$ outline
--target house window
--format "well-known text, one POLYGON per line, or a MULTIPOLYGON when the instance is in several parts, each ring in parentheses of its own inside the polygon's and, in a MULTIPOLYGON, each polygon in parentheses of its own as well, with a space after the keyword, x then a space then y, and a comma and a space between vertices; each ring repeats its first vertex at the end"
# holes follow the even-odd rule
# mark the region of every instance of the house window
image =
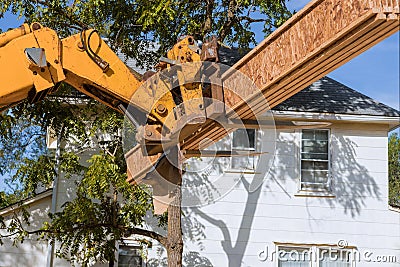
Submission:
POLYGON ((143 262, 140 251, 141 248, 139 246, 125 245, 121 245, 119 246, 118 255, 118 267, 141 267, 143 266, 143 262))
POLYGON ((351 251, 347 250, 338 250, 320 249, 319 252, 319 267, 351 267, 351 251))
POLYGON ((342 249, 335 246, 326 247, 326 245, 322 246, 316 245, 310 245, 302 247, 301 245, 297 246, 278 246, 277 266, 280 267, 339 267, 355 267, 355 263, 357 259, 356 253, 351 249, 342 249))
MULTIPOLYGON (((245 152, 251 152, 256 150, 256 129, 239 129, 232 133, 232 151, 245 152)), ((233 156, 231 159, 231 168, 237 170, 255 170, 256 158, 255 156, 233 156)))
POLYGON ((329 130, 312 130, 308 129, 306 130, 302 130, 301 137, 301 181, 300 190, 329 190, 330 185, 329 164, 330 157, 329 144, 329 130))
POLYGON ((289 247, 282 247, 279 249, 278 266, 279 267, 309 267, 311 263, 311 255, 310 250, 309 248, 289 247))

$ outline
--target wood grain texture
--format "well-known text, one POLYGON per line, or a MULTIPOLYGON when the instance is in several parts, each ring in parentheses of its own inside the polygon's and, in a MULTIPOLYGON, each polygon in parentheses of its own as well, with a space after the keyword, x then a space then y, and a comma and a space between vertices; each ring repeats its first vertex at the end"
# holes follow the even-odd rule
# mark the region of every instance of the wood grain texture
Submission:
POLYGON ((125 154, 125 160, 126 158, 128 176, 127 181, 131 184, 136 184, 141 182, 141 180, 161 155, 161 154, 156 155, 152 156, 144 156, 141 149, 140 145, 136 145, 135 147, 131 149, 128 153, 125 154))
MULTIPOLYGON (((398 31, 399 24, 398 1, 375 0, 371 1, 353 0, 351 1, 315 1, 309 4, 237 63, 232 67, 251 79, 266 98, 262 99, 253 87, 238 87, 239 82, 234 72, 229 73, 224 77, 224 87, 234 92, 225 94, 225 102, 230 107, 243 119, 248 119, 277 105, 309 85, 350 60, 385 38, 398 31), (236 97, 239 93, 235 91, 235 87, 240 91, 240 95, 245 96, 245 100, 236 97), (265 99, 267 100, 269 107, 265 105, 265 99)), ((209 124, 198 136, 210 138, 217 141, 224 136, 221 130, 209 124)), ((186 141, 182 148, 191 149, 197 149, 198 138, 196 137, 186 141)))

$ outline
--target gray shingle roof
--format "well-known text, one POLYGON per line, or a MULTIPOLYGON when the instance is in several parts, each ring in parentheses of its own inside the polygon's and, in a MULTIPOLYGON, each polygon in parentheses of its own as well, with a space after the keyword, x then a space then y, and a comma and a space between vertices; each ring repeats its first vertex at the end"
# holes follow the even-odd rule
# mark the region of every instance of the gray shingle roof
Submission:
MULTIPOLYGON (((377 116, 400 117, 400 112, 365 95, 344 85, 337 81, 328 77, 324 77, 306 88, 277 106, 272 110, 285 111, 312 112, 323 113, 349 114, 354 115, 368 115, 377 116)), ((235 48, 229 49, 222 47, 219 50, 221 63, 231 66, 243 57, 247 51, 235 48)))
POLYGON ((220 63, 230 66, 232 66, 238 61, 245 55, 250 51, 246 49, 235 48, 231 48, 219 47, 219 52, 218 50, 219 55, 220 63))
POLYGON ((382 116, 395 117, 400 117, 400 112, 365 95, 342 84, 328 77, 323 77, 323 78, 315 82, 302 91, 293 96, 277 106, 272 110, 285 111, 312 112, 360 115, 382 116))

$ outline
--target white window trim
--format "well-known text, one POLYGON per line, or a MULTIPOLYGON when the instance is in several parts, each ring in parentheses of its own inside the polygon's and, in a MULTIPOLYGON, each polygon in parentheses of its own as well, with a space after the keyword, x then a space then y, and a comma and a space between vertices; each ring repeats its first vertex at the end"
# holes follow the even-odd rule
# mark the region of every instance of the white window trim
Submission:
MULTIPOLYGON (((346 248, 339 248, 338 249, 337 244, 321 244, 307 243, 303 244, 299 243, 288 243, 274 242, 275 244, 275 249, 276 253, 279 253, 280 249, 284 248, 305 249, 309 249, 311 252, 311 260, 309 266, 312 267, 320 267, 319 259, 320 255, 320 250, 325 249, 332 249, 348 251, 351 253, 356 253, 354 252, 358 249, 354 246, 350 246, 346 248), (319 255, 316 259, 314 255, 319 255), (318 254, 313 254, 316 253, 318 254)), ((276 256, 274 259, 274 265, 275 267, 279 267, 279 260, 278 255, 280 254, 276 254, 276 256)), ((356 267, 356 261, 352 259, 351 263, 351 267, 356 267)))
MULTIPOLYGON (((320 251, 324 249, 331 249, 333 248, 337 250, 346 251, 353 254, 354 255, 356 249, 354 248, 348 247, 350 248, 345 248, 339 249, 341 248, 335 248, 335 246, 316 246, 315 248, 318 253, 319 258, 320 256, 320 251)), ((356 267, 356 260, 354 259, 352 259, 350 263, 350 266, 352 267, 356 267)), ((316 267, 320 267, 319 260, 316 263, 316 267)))
MULTIPOLYGON (((313 251, 312 246, 311 246, 307 244, 278 244, 280 245, 276 245, 275 251, 277 252, 276 256, 274 260, 275 262, 275 266, 278 267, 279 267, 279 253, 280 249, 284 248, 301 249, 307 249, 313 251)), ((314 267, 313 262, 311 259, 309 266, 310 267, 314 267)))
MULTIPOLYGON (((149 248, 143 247, 143 245, 135 239, 126 238, 123 242, 117 242, 116 259, 117 257, 116 266, 118 266, 119 260, 119 251, 120 247, 124 246, 133 247, 140 250, 145 249, 147 250, 149 248)), ((146 261, 148 260, 142 257, 142 265, 143 267, 147 265, 146 261)))
POLYGON ((324 130, 328 131, 328 189, 302 189, 301 184, 301 165, 302 157, 301 159, 302 143, 302 129, 296 130, 296 143, 298 144, 298 148, 296 152, 297 162, 297 180, 298 186, 297 184, 298 192, 293 196, 304 197, 324 197, 333 198, 337 197, 333 193, 333 186, 332 163, 332 138, 333 138, 332 134, 332 130, 329 128, 318 128, 314 130, 324 130))
MULTIPOLYGON (((259 159, 259 157, 257 156, 253 156, 255 159, 253 165, 254 163, 253 169, 235 168, 232 167, 232 163, 233 157, 231 157, 229 164, 229 168, 225 170, 224 169, 224 173, 228 173, 247 174, 257 174, 256 170, 259 159)), ((259 136, 259 131, 256 129, 253 130, 255 131, 254 138, 254 149, 250 148, 245 148, 237 149, 233 147, 233 136, 234 132, 230 133, 231 137, 231 150, 244 151, 250 151, 248 152, 254 151, 256 152, 258 148, 257 143, 259 136)))

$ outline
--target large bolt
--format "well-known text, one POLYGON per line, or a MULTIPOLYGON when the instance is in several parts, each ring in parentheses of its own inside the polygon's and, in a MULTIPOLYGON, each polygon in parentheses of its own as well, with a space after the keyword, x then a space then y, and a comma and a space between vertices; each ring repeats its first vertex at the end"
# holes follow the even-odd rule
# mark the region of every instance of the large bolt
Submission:
POLYGON ((162 104, 158 104, 156 110, 157 113, 161 115, 165 114, 167 110, 166 107, 162 104))
POLYGON ((148 130, 147 132, 146 130, 146 134, 148 137, 152 136, 152 132, 148 130))
POLYGON ((82 42, 78 42, 77 45, 79 49, 84 50, 84 44, 83 46, 82 42))
POLYGON ((36 22, 31 25, 33 31, 38 30, 42 27, 41 26, 39 23, 36 22))

